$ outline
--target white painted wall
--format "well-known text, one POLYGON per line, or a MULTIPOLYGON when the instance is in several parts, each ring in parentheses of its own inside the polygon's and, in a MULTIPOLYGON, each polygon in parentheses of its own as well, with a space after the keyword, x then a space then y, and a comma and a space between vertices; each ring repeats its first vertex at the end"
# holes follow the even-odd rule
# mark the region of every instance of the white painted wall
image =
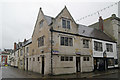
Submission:
POLYGON ((107 52, 106 50, 107 57, 110 58, 108 57, 112 57, 116 59, 117 59, 117 54, 116 47, 116 43, 106 41, 94 39, 92 39, 93 46, 92 44, 93 50, 93 57, 103 57, 103 53, 106 49, 106 43, 109 43, 113 45, 113 52, 107 52), (95 51, 94 48, 94 41, 102 42, 103 51, 95 51))
POLYGON ((19 50, 15 51, 15 65, 13 66, 18 67, 18 51, 19 50))

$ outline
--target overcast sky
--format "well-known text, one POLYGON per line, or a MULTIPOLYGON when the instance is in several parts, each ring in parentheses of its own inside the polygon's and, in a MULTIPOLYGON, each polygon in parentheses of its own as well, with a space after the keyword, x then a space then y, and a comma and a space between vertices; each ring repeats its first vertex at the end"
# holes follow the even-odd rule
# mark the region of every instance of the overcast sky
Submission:
MULTIPOLYGON (((22 41, 26 38, 27 39, 31 38, 38 13, 40 7, 42 7, 42 9, 45 15, 51 16, 53 17, 57 16, 57 15, 64 7, 66 5, 69 11, 73 17, 75 21, 80 19, 82 17, 86 16, 104 8, 119 1, 120 0, 91 0, 91 2, 88 0, 59 0, 61 1, 55 0, 16 0, 4 0, 0 2, 0 31, 0 48, 13 48, 14 41, 15 42, 22 41)), ((107 18, 111 16, 111 14, 115 14, 118 15, 118 6, 116 5, 99 13, 103 18, 103 19, 107 18)), ((98 16, 97 14, 79 21, 77 21, 77 23, 87 25, 89 25, 93 23, 98 21, 99 14, 98 16)))

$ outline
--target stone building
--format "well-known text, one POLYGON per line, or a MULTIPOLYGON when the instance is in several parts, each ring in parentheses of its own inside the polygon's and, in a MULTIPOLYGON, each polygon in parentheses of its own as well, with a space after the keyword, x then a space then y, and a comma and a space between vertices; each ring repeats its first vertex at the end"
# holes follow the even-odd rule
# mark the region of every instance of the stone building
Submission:
MULTIPOLYGON (((82 25, 76 23, 66 7, 54 18, 49 16, 44 15, 41 8, 40 8, 36 22, 32 36, 32 44, 31 44, 29 49, 30 49, 28 61, 28 70, 46 75, 47 74, 51 74, 55 75, 60 74, 69 74, 79 72, 89 72, 94 70, 94 64, 93 51, 94 39, 96 40, 100 40, 104 42, 103 44, 102 47, 107 45, 105 44, 104 40, 105 41, 114 45, 115 45, 116 44, 113 39, 112 39, 101 31, 93 28, 92 29, 88 27, 84 26, 80 26, 82 25), (94 35, 97 33, 98 33, 98 35, 94 35), (102 35, 104 36, 101 36, 102 35)), ((112 55, 113 59, 115 57, 117 57, 112 55)), ((114 50, 114 54, 116 54, 115 51, 117 50, 114 50)), ((103 54, 104 51, 100 53, 103 55, 103 54)), ((113 48, 117 48, 114 46, 113 46, 113 48)), ((101 46, 97 46, 100 47, 101 47, 101 46)))

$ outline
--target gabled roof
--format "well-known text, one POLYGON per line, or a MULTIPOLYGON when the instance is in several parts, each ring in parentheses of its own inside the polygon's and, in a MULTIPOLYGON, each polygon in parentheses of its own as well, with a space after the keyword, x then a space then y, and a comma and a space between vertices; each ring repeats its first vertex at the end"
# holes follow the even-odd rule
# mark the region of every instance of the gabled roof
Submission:
POLYGON ((56 19, 61 13, 62 15, 62 12, 66 9, 69 14, 76 25, 77 25, 75 21, 68 10, 66 6, 65 6, 61 11, 55 18, 56 19))
POLYGON ((78 30, 78 34, 81 35, 88 37, 95 38, 95 39, 99 39, 108 41, 115 42, 115 41, 103 32, 94 28, 89 27, 82 25, 79 24, 78 30))

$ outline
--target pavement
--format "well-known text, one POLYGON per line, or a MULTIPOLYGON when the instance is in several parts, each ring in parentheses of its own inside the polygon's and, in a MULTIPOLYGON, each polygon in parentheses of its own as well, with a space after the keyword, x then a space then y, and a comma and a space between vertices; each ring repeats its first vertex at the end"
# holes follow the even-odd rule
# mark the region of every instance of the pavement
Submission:
MULTIPOLYGON (((81 73, 71 74, 67 75, 69 74, 65 75, 58 75, 50 76, 48 75, 44 76, 38 73, 33 72, 29 71, 25 71, 20 69, 8 66, 9 67, 2 67, 0 70, 1 72, 2 70, 2 78, 45 78, 43 79, 50 78, 90 78, 97 77, 98 75, 98 77, 103 75, 107 75, 114 74, 120 72, 120 70, 118 69, 112 69, 105 71, 99 71, 91 72, 81 73)), ((113 76, 113 78, 118 78, 118 76, 113 76)))

